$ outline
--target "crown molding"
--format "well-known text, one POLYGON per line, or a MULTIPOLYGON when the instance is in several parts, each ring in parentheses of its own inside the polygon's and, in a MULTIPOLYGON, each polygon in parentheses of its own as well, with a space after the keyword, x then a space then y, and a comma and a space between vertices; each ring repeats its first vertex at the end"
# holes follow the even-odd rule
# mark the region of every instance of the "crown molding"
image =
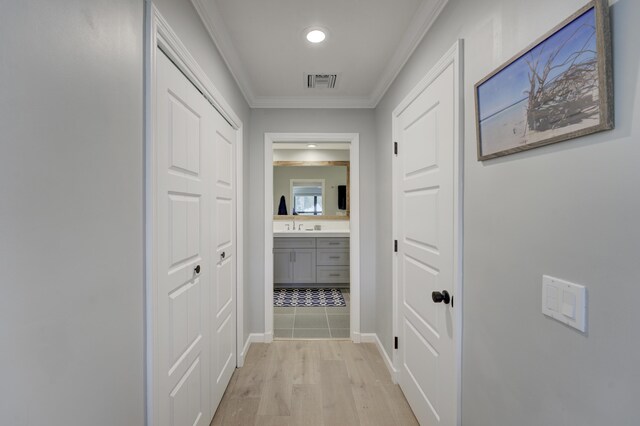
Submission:
POLYGON ((247 74, 245 68, 230 39, 228 30, 219 10, 216 1, 196 0, 191 0, 206 29, 238 86, 249 106, 253 108, 252 101, 255 97, 247 74))
POLYGON ((370 109, 376 107, 443 9, 449 0, 425 0, 414 16, 405 34, 374 88, 370 96, 359 97, 349 96, 324 97, 314 96, 256 96, 242 61, 234 47, 215 0, 191 0, 204 25, 247 102, 251 108, 365 108, 370 109))
POLYGON ((379 80, 371 95, 372 100, 375 107, 379 103, 391 85, 411 56, 446 5, 449 0, 426 0, 422 4, 412 20, 407 31, 401 41, 379 80))
POLYGON ((325 108, 364 109, 375 108, 369 97, 340 96, 334 97, 306 96, 295 96, 287 97, 269 96, 267 97, 255 97, 251 103, 251 108, 325 108))

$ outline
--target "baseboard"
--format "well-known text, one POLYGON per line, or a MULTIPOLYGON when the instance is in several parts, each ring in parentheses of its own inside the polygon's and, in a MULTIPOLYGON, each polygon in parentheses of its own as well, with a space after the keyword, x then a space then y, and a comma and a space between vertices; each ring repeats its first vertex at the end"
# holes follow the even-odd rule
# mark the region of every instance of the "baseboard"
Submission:
POLYGON ((245 342, 242 352, 238 358, 238 368, 243 367, 245 358, 252 343, 261 343, 265 341, 265 333, 252 333, 248 335, 248 336, 245 342))
POLYGON ((360 333, 360 339, 362 343, 375 343, 381 356, 383 359, 388 369, 392 379, 393 383, 397 383, 397 379, 398 373, 397 369, 393 365, 393 363, 391 359, 388 355, 377 334, 375 333, 360 333))
POLYGON ((374 333, 361 333, 360 336, 361 343, 377 343, 377 335, 374 333))

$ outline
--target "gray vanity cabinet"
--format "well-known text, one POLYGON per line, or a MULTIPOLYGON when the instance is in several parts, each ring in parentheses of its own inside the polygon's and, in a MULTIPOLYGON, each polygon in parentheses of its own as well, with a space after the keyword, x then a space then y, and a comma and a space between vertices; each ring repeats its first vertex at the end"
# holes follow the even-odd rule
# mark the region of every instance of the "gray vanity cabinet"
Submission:
POLYGON ((279 284, 288 284, 293 283, 292 253, 292 249, 274 249, 274 283, 279 284))
POLYGON ((315 238, 276 238, 274 241, 274 284, 308 284, 316 282, 316 259, 315 238))
POLYGON ((327 238, 323 237, 309 238, 304 238, 274 238, 274 284, 278 285, 285 284, 315 284, 321 287, 332 285, 341 285, 348 284, 350 280, 349 267, 350 263, 349 254, 349 238, 327 238))
POLYGON ((346 238, 318 238, 317 245, 317 265, 316 278, 318 283, 326 285, 335 284, 339 285, 344 284, 348 284, 350 280, 350 251, 349 253, 350 240, 346 238))
POLYGON ((293 260, 292 264, 293 274, 293 283, 299 284, 316 283, 316 249, 293 249, 293 260))

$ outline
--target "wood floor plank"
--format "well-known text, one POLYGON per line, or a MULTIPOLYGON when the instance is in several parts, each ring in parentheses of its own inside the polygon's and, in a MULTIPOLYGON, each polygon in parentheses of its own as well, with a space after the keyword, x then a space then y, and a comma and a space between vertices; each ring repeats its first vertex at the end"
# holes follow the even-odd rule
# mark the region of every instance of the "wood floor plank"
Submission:
POLYGON ((299 341, 277 341, 270 344, 252 344, 245 358, 245 366, 235 371, 210 426, 271 426, 352 426, 357 425, 370 426, 409 426, 418 424, 399 386, 393 384, 385 364, 374 344, 357 344, 347 341, 299 341))
POLYGON ((288 362, 291 356, 291 352, 295 352, 296 345, 286 345, 287 342, 272 342, 269 353, 266 378, 260 399, 260 405, 257 413, 262 416, 290 416, 291 412, 291 401, 293 382, 292 376, 292 371, 288 362))
POLYGON ((345 362, 341 360, 324 360, 320 362, 323 420, 325 425, 359 425, 360 423, 345 362))
POLYGON ((370 360, 366 356, 362 349, 363 344, 355 345, 351 342, 340 342, 339 346, 344 357, 351 384, 355 386, 359 386, 365 384, 373 384, 380 383, 380 379, 374 370, 375 366, 372 365, 370 360))
POLYGON ((259 344, 252 344, 245 359, 245 363, 243 367, 238 369, 236 383, 232 392, 231 397, 246 398, 259 398, 262 394, 262 390, 266 377, 269 357, 270 355, 270 345, 257 343, 259 344))
POLYGON ((225 407, 225 413, 221 425, 226 426, 241 426, 252 425, 255 421, 260 401, 260 398, 237 398, 233 397, 228 400, 225 407))
POLYGON ((233 374, 227 387, 224 393, 220 403, 215 413, 214 412, 214 417, 211 423, 211 426, 220 426, 223 424, 224 416, 229 410, 227 407, 236 384, 239 373, 239 369, 236 369, 233 374))
POLYGON ((290 361, 292 368, 292 376, 293 384, 319 384, 320 377, 319 368, 320 355, 317 345, 311 344, 314 342, 306 341, 304 344, 297 348, 296 354, 296 358, 290 361))
POLYGON ((326 341, 318 341, 319 345, 318 345, 320 357, 321 360, 343 360, 343 355, 339 345, 340 341, 330 340, 326 341))
POLYGON ((384 384, 393 384, 389 371, 376 345, 372 343, 358 344, 358 347, 360 352, 366 360, 368 366, 374 374, 377 381, 384 384))
POLYGON ((363 384, 351 386, 358 414, 362 425, 373 426, 384 426, 400 424, 396 422, 386 399, 386 395, 380 384, 363 383, 363 384))
POLYGON ((395 384, 388 384, 386 385, 382 385, 381 387, 385 395, 386 400, 389 402, 389 406, 396 422, 395 424, 411 426, 419 424, 399 386, 395 384))
POLYGON ((322 407, 321 405, 322 395, 320 384, 297 384, 293 386, 292 401, 291 424, 298 426, 324 426, 322 407))
POLYGON ((256 419, 255 426, 290 426, 292 425, 290 417, 286 416, 259 415, 256 419))

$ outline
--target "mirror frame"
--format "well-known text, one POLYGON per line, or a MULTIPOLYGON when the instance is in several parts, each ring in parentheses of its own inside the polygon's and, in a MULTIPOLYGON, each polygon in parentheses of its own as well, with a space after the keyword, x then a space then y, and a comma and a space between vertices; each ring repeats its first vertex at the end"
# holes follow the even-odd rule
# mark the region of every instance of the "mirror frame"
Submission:
POLYGON ((291 215, 273 215, 274 220, 349 220, 350 216, 350 161, 273 161, 273 166, 286 166, 290 167, 313 166, 346 166, 347 170, 346 193, 346 213, 343 217, 337 215, 333 216, 329 215, 321 216, 291 215))

